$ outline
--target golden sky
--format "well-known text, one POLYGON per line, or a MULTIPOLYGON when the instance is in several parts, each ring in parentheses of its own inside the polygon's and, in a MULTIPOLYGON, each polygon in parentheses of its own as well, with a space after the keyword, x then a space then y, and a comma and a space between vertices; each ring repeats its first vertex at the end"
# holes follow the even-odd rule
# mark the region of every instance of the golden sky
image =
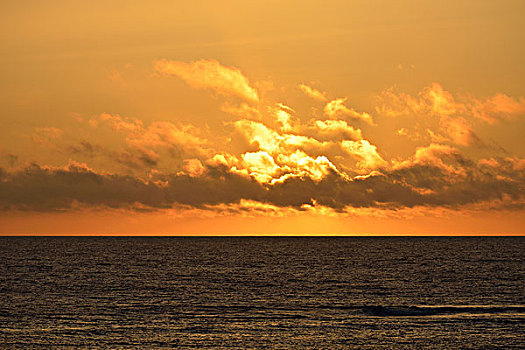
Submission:
POLYGON ((410 235, 525 234, 525 49, 524 0, 386 1, 51 1, 2 2, 0 15, 0 234, 169 234, 178 235, 307 234, 410 235))

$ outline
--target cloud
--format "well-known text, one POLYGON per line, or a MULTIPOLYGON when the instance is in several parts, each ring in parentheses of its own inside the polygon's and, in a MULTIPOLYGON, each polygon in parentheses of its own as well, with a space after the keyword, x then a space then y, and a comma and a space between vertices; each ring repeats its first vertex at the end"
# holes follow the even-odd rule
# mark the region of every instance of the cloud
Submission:
MULTIPOLYGON (((93 140, 79 139, 60 149, 60 155, 89 162, 90 166, 73 161, 62 167, 3 161, 0 165, 0 210, 64 211, 82 208, 121 208, 135 210, 160 210, 181 207, 200 210, 225 211, 283 212, 324 211, 346 215, 363 208, 370 212, 384 210, 404 210, 408 208, 461 208, 468 205, 481 207, 523 209, 524 205, 525 160, 517 157, 499 157, 493 152, 475 156, 477 150, 467 150, 468 158, 461 152, 466 146, 485 145, 473 128, 483 122, 492 123, 514 120, 523 113, 524 98, 515 99, 502 94, 483 100, 451 93, 435 82, 413 95, 388 89, 381 94, 381 103, 376 110, 378 114, 399 118, 388 120, 389 135, 400 135, 419 145, 410 156, 391 159, 367 138, 366 132, 349 124, 358 120, 376 126, 371 115, 346 106, 346 98, 328 100, 327 94, 304 84, 299 85, 300 90, 313 99, 324 102, 324 114, 301 115, 306 108, 294 109, 282 103, 257 103, 261 92, 264 102, 271 97, 252 87, 247 78, 236 68, 224 66, 213 60, 186 62, 161 60, 154 63, 158 74, 178 76, 193 87, 213 90, 217 93, 241 98, 222 103, 221 110, 240 118, 224 124, 220 131, 230 134, 216 134, 210 128, 166 121, 146 122, 138 118, 109 113, 98 114, 86 121, 93 129, 84 135, 103 135, 93 140)), ((32 139, 40 143, 55 141, 63 134, 59 128, 35 128, 32 139)), ((377 125, 375 137, 383 137, 388 131, 377 125)))
POLYGON ((114 69, 107 73, 107 77, 109 80, 122 86, 126 88, 127 84, 125 80, 119 71, 115 69, 114 69))
POLYGON ((345 116, 365 122, 371 125, 375 125, 372 118, 368 113, 364 112, 360 113, 356 111, 352 108, 350 108, 344 105, 346 98, 339 98, 341 99, 336 99, 329 102, 325 105, 324 110, 325 114, 330 117, 335 119, 342 116, 345 116))
POLYGON ((504 202, 516 208, 523 208, 525 203, 525 175, 514 167, 520 163, 520 159, 491 159, 488 168, 486 162, 477 163, 463 156, 458 149, 446 145, 432 144, 430 146, 418 148, 412 158, 395 166, 390 173, 391 177, 410 187, 415 191, 422 194, 427 205, 438 205, 458 206, 470 203, 478 203, 495 200, 504 202))
POLYGON ((55 127, 37 127, 36 129, 35 127, 31 136, 34 142, 43 145, 50 146, 54 146, 54 142, 62 137, 64 131, 55 127))
MULTIPOLYGON (((392 88, 383 91, 379 99, 382 103, 376 110, 380 113, 393 117, 410 116, 418 119, 419 122, 424 122, 428 119, 437 119, 440 132, 447 136, 443 136, 431 128, 426 129, 432 141, 443 142, 447 141, 461 146, 480 145, 484 144, 474 130, 470 122, 464 115, 473 119, 472 109, 468 103, 458 102, 451 93, 447 91, 438 83, 433 83, 425 88, 417 96, 413 96, 403 93, 398 93, 392 88)), ((405 136, 409 136, 407 130, 403 128, 405 136)))
POLYGON ((99 125, 99 121, 103 122, 110 126, 113 130, 121 132, 134 133, 140 133, 143 129, 143 123, 141 120, 134 118, 126 118, 121 116, 117 114, 113 115, 108 113, 102 113, 98 118, 98 120, 93 118, 90 120, 90 124, 95 127, 99 125))
POLYGON ((289 107, 282 104, 279 102, 275 108, 270 107, 269 110, 271 114, 280 125, 283 132, 290 132, 295 130, 294 123, 294 118, 291 114, 296 112, 289 107))
MULTIPOLYGON (((361 132, 349 126, 343 121, 323 121, 313 120, 309 125, 294 125, 294 133, 288 133, 282 130, 274 129, 260 122, 245 120, 239 120, 234 123, 235 130, 244 137, 250 148, 256 151, 249 156, 259 155, 268 155, 272 159, 270 172, 267 171, 269 162, 265 162, 260 169, 266 169, 259 172, 258 179, 266 179, 263 181, 280 181, 284 178, 291 176, 308 176, 317 180, 327 175, 331 172, 339 173, 344 177, 338 166, 334 163, 333 159, 342 159, 346 168, 361 173, 366 169, 386 164, 377 153, 376 148, 367 141, 361 139, 361 132), (358 138, 359 142, 353 147, 354 138, 358 138), (257 153, 258 150, 265 153, 257 153)), ((257 172, 256 168, 251 164, 245 174, 253 174, 257 172)), ((242 165, 235 164, 236 168, 242 172, 242 165)))
MULTIPOLYGON (((458 208, 472 204, 491 203, 492 208, 523 209, 525 203, 524 174, 525 160, 518 158, 494 158, 473 162, 466 158, 454 147, 434 144, 427 147, 419 148, 412 157, 389 170, 371 172, 367 175, 349 178, 336 171, 324 157, 313 158, 299 151, 283 158, 292 158, 289 163, 303 165, 305 171, 297 176, 287 176, 277 181, 262 183, 250 174, 242 174, 223 165, 212 166, 200 164, 193 160, 187 162, 189 173, 166 174, 156 173, 146 179, 130 176, 98 172, 82 164, 73 162, 64 167, 46 167, 32 164, 17 170, 0 170, 0 207, 3 211, 10 210, 48 211, 73 210, 84 207, 123 208, 138 210, 158 210, 183 205, 199 208, 236 206, 244 200, 282 208, 294 208, 301 210, 306 207, 331 208, 341 213, 350 212, 356 208, 372 208, 377 210, 422 207, 437 207, 458 208), (322 172, 322 176, 316 177, 316 171, 322 172)), ((258 169, 257 173, 272 172, 279 160, 272 161, 270 154, 257 153, 246 156, 244 160, 265 168, 258 169)))
POLYGON ((272 156, 264 151, 259 151, 255 152, 247 152, 241 156, 244 162, 244 167, 248 173, 260 182, 267 182, 273 179, 273 178, 280 169, 276 164, 272 156))
POLYGON ((248 119, 261 120, 262 116, 261 112, 256 108, 251 106, 246 103, 243 103, 239 105, 234 105, 226 103, 221 106, 221 110, 226 113, 239 117, 243 119, 248 119))
POLYGON ((220 94, 237 96, 251 102, 259 102, 259 97, 256 89, 251 86, 249 81, 238 68, 225 66, 214 60, 201 60, 189 62, 189 63, 164 59, 154 62, 154 70, 159 73, 167 76, 172 75, 177 76, 183 80, 189 85, 195 88, 207 89, 211 89, 220 94))
POLYGON ((280 134, 274 130, 262 123, 244 119, 242 119, 233 123, 236 130, 242 135, 243 135, 250 144, 255 144, 256 147, 260 149, 271 153, 279 151, 280 147, 280 143, 282 139, 280 134))
POLYGON ((323 153, 332 143, 322 142, 307 136, 285 133, 281 134, 277 131, 261 123, 247 120, 241 120, 234 123, 236 130, 245 137, 248 143, 254 145, 258 152, 247 152, 241 155, 245 163, 236 165, 236 169, 239 173, 250 174, 262 182, 279 181, 290 176, 311 176, 318 179, 327 174, 327 169, 332 168, 336 170, 334 165, 324 156, 313 157, 306 152, 316 152, 323 153))
POLYGON ((331 140, 342 139, 357 140, 362 139, 362 133, 360 129, 356 129, 343 120, 313 120, 311 128, 314 130, 317 137, 326 138, 331 140))
POLYGON ((87 158, 91 160, 104 158, 108 161, 122 165, 130 170, 147 169, 157 166, 160 160, 160 155, 155 151, 148 149, 137 149, 129 148, 121 150, 113 150, 107 147, 89 142, 84 140, 65 148, 64 155, 87 158))
POLYGON ((393 117, 399 117, 405 115, 409 115, 446 116, 450 116, 466 110, 465 104, 457 103, 451 93, 447 91, 438 83, 433 83, 429 86, 425 87, 420 91, 416 97, 402 92, 397 92, 394 87, 384 90, 378 97, 379 106, 376 109, 378 113, 393 117))
POLYGON ((11 153, 7 152, 4 151, 0 145, 0 167, 4 167, 11 168, 18 164, 19 160, 19 156, 11 153))
POLYGON ((314 158, 301 150, 297 150, 290 154, 282 154, 278 155, 277 160, 283 165, 285 169, 290 169, 290 172, 273 182, 282 182, 291 177, 299 177, 312 179, 314 181, 321 181, 333 172, 342 175, 332 162, 325 156, 318 156, 314 158))
POLYGON ((86 123, 94 129, 83 133, 83 139, 77 140, 61 147, 57 153, 61 155, 64 160, 72 159, 85 162, 114 171, 118 171, 128 174, 139 174, 144 175, 155 169, 169 170, 175 172, 183 170, 186 159, 198 159, 202 162, 218 152, 213 149, 212 145, 203 134, 209 135, 209 130, 203 130, 192 125, 188 124, 159 121, 148 123, 136 118, 123 116, 116 114, 103 113, 88 119, 78 120, 86 123))
POLYGON ((364 169, 376 169, 386 165, 386 163, 378 153, 376 146, 370 144, 370 142, 366 140, 362 140, 354 141, 346 140, 342 142, 342 146, 345 151, 350 155, 358 159, 357 167, 364 169))
MULTIPOLYGON (((464 109, 464 105, 457 103, 451 93, 445 90, 441 85, 436 83, 432 83, 429 87, 424 88, 420 95, 420 103, 425 104, 430 109, 433 114, 440 116, 449 116, 455 114, 464 109)), ((422 109, 425 107, 421 106, 419 107, 422 109)))
POLYGON ((78 153, 91 154, 95 152, 103 151, 116 157, 116 160, 132 168, 140 168, 146 165, 155 166, 160 160, 160 153, 168 153, 171 157, 184 158, 189 158, 193 156, 209 157, 211 150, 208 146, 208 140, 200 136, 200 130, 192 125, 186 124, 176 125, 170 122, 158 121, 145 126, 140 119, 125 117, 115 114, 104 113, 89 120, 89 124, 96 129, 106 126, 124 136, 126 151, 114 152, 88 143, 75 145, 71 150, 78 153))
POLYGON ((195 177, 203 175, 205 173, 205 169, 202 163, 199 159, 191 158, 193 159, 186 159, 182 162, 184 163, 183 169, 185 173, 192 177, 195 177))
POLYGON ((12 209, 38 211, 70 210, 83 207, 128 208, 155 209, 170 208, 175 204, 180 204, 198 207, 237 202, 244 196, 257 199, 261 189, 259 184, 252 179, 215 169, 208 169, 207 176, 195 177, 188 174, 172 175, 146 180, 137 177, 113 174, 98 173, 84 164, 71 163, 65 167, 46 167, 33 164, 15 172, 7 173, 0 171, 0 207, 4 210, 12 209))
POLYGON ((443 131, 448 135, 453 143, 460 145, 467 146, 475 144, 482 144, 480 139, 469 124, 465 119, 466 118, 458 117, 443 116, 440 121, 440 126, 443 131))
POLYGON ((81 154, 90 157, 94 157, 99 154, 103 152, 105 152, 104 148, 99 145, 91 143, 91 142, 83 140, 83 141, 78 142, 77 144, 71 145, 67 148, 67 152, 74 155, 81 154))
POLYGON ((491 124, 498 122, 510 120, 525 116, 525 98, 521 97, 514 99, 504 94, 500 93, 483 101, 472 97, 469 98, 471 111, 474 116, 482 119, 491 124))
POLYGON ((460 116, 471 119, 478 118, 488 123, 493 124, 497 122, 513 120, 514 119, 525 116, 525 97, 513 98, 501 93, 485 99, 480 99, 470 95, 457 95, 455 97, 438 83, 431 83, 415 96, 400 92, 395 91, 394 87, 385 90, 377 97, 380 104, 376 109, 378 113, 394 117, 398 117, 404 115, 420 115, 424 114, 442 117, 460 116))
POLYGON ((469 162, 461 153, 457 148, 446 145, 434 143, 428 146, 416 148, 414 155, 411 159, 401 162, 393 169, 410 168, 417 166, 426 166, 438 168, 444 171, 446 171, 447 175, 466 175, 465 169, 463 165, 470 164, 469 162))
POLYGON ((299 84, 298 87, 303 93, 313 99, 317 100, 318 101, 325 102, 329 99, 326 97, 326 93, 322 92, 319 91, 314 88, 304 84, 299 84))

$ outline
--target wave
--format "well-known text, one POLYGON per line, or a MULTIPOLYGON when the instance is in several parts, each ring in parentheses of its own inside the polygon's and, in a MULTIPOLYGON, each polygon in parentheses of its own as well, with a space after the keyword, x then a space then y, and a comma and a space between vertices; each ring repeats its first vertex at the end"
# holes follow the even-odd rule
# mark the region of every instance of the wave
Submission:
POLYGON ((394 316, 424 316, 443 315, 466 314, 472 315, 493 314, 517 314, 525 314, 525 306, 460 306, 452 306, 447 305, 443 306, 366 306, 361 309, 364 314, 371 316, 379 316, 383 317, 394 316))
POLYGON ((418 316, 451 315, 461 314, 468 315, 496 315, 500 314, 513 315, 521 315, 525 316, 525 305, 404 305, 400 306, 368 305, 307 305, 286 307, 280 306, 242 305, 198 305, 190 314, 204 310, 221 314, 243 314, 255 312, 259 314, 269 313, 274 317, 280 315, 284 317, 305 317, 312 309, 339 310, 355 316, 363 315, 384 317, 393 316, 418 316))

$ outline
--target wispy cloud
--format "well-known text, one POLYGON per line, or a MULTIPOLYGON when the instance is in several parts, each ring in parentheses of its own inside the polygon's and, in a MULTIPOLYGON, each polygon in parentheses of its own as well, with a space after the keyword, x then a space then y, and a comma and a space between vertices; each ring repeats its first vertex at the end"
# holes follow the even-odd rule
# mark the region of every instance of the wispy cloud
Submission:
POLYGON ((237 96, 251 102, 256 102, 260 99, 257 90, 251 86, 249 80, 238 68, 225 66, 214 60, 201 60, 188 62, 169 60, 164 59, 154 62, 154 70, 159 73, 167 76, 172 75, 179 77, 191 86, 195 88, 200 88, 211 89, 220 94, 237 96))
POLYGON ((43 145, 50 146, 54 146, 54 142, 62 137, 63 133, 63 130, 55 127, 37 127, 36 129, 35 127, 31 136, 32 140, 36 143, 43 145))
MULTIPOLYGON (((376 109, 378 113, 392 117, 410 116, 416 118, 420 123, 426 119, 437 119, 440 131, 428 129, 428 133, 433 141, 448 141, 458 145, 466 146, 473 145, 482 145, 483 142, 473 129, 471 120, 478 116, 477 108, 472 104, 473 98, 469 98, 470 102, 456 99, 450 92, 446 90, 438 83, 434 83, 426 87, 416 96, 409 95, 401 92, 397 92, 392 88, 386 90, 379 96, 380 104, 376 109)), ((404 134, 408 136, 408 132, 404 128, 404 134)))
POLYGON ((347 99, 345 98, 338 98, 340 99, 335 99, 329 102, 325 105, 324 110, 325 114, 332 118, 349 117, 353 119, 360 120, 370 125, 374 125, 374 122, 372 118, 368 113, 364 112, 358 112, 352 108, 346 106, 345 103, 347 99))
POLYGON ((493 124, 497 122, 506 121, 518 118, 519 117, 525 117, 525 97, 520 97, 516 99, 500 93, 485 100, 477 99, 473 97, 469 97, 470 107, 469 105, 471 111, 474 116, 480 118, 489 123, 493 124))
POLYGON ((326 97, 326 93, 320 91, 312 87, 305 84, 301 84, 297 86, 303 93, 311 98, 322 102, 325 102, 329 99, 326 97))
POLYGON ((443 88, 443 86, 437 83, 433 83, 423 89, 417 96, 410 95, 402 92, 397 92, 394 87, 388 89, 384 91, 378 96, 380 104, 377 108, 378 112, 386 115, 396 117, 404 115, 420 115, 424 114, 438 116, 462 116, 468 118, 478 118, 491 124, 498 122, 507 121, 521 117, 525 117, 525 97, 513 98, 505 94, 499 93, 491 97, 484 99, 477 98, 471 95, 454 95, 443 88))

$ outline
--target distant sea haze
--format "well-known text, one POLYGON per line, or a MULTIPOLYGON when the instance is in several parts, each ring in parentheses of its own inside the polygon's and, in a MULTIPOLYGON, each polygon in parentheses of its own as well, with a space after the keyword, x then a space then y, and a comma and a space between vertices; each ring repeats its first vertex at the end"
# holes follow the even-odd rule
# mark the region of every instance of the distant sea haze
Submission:
POLYGON ((525 349, 525 237, 412 237, 362 237, 259 237, 186 238, 100 237, 0 237, 1 274, 0 349, 363 349, 525 349))

